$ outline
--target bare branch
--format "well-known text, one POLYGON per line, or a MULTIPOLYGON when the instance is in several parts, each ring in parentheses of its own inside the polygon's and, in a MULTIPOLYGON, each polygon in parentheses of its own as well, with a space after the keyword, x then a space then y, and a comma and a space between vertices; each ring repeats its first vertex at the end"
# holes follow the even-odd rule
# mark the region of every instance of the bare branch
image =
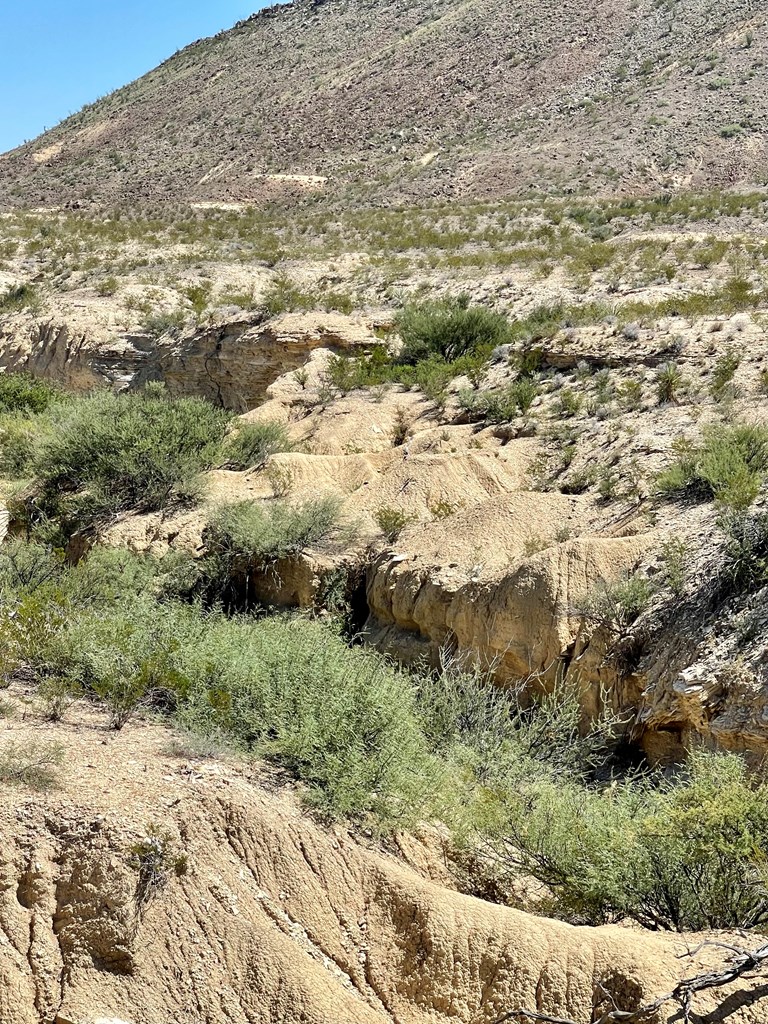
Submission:
MULTIPOLYGON (((729 944, 708 940, 682 955, 689 958, 695 955, 703 948, 709 947, 727 950, 730 954, 721 969, 705 972, 680 981, 672 991, 641 1007, 629 1011, 612 1008, 602 1014, 595 1024, 642 1024, 646 1021, 667 1003, 674 1002, 682 1009, 685 1024, 689 1024, 693 1001, 696 994, 706 990, 725 986, 753 972, 759 972, 768 960, 768 943, 754 950, 740 949, 729 944)), ((510 1012, 497 1019, 494 1024, 516 1021, 535 1021, 544 1024, 578 1024, 575 1021, 521 1008, 510 1012)))

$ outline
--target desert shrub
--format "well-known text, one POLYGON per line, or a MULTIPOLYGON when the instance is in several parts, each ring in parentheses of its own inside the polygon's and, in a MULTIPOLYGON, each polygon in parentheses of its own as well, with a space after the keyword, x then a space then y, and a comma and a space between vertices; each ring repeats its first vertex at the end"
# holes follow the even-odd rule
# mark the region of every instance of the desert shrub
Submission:
POLYGON ((581 397, 577 392, 570 388, 564 388, 558 393, 556 408, 556 414, 560 417, 565 418, 569 418, 577 416, 581 410, 583 402, 581 397))
POLYGON ((273 760, 306 785, 312 804, 331 816, 379 814, 382 827, 408 820, 428 804, 437 767, 419 727, 412 681, 373 651, 347 646, 342 637, 324 625, 299 618, 271 619, 236 618, 161 596, 164 565, 123 552, 95 556, 97 564, 88 567, 96 552, 78 566, 65 566, 55 556, 56 574, 45 580, 43 551, 37 545, 23 562, 39 567, 11 575, 0 591, 0 648, 5 666, 10 658, 43 684, 56 679, 67 691, 104 702, 113 728, 122 728, 142 708, 167 716, 196 732, 273 760), (104 580, 118 576, 122 565, 125 587, 104 580))
POLYGON ((742 360, 732 349, 728 349, 716 362, 713 371, 710 386, 711 395, 717 400, 723 399, 727 394, 731 385, 736 372, 742 360))
POLYGON ((544 358, 543 351, 537 347, 526 347, 516 354, 515 361, 519 377, 524 378, 534 376, 541 368, 544 358))
POLYGON ((46 790, 52 788, 58 780, 58 770, 64 759, 64 749, 61 745, 31 741, 25 742, 12 742, 5 742, 0 749, 0 782, 26 785, 37 790, 46 790))
POLYGON ((686 492, 715 500, 719 505, 736 510, 744 510, 753 502, 760 490, 768 465, 768 428, 761 425, 737 424, 732 426, 718 425, 705 429, 700 445, 687 444, 677 445, 677 460, 657 477, 656 486, 660 495, 669 496, 686 492))
POLYGON ((403 344, 400 360, 413 364, 436 355, 448 361, 452 361, 463 355, 485 349, 489 351, 508 340, 509 334, 509 324, 504 316, 484 307, 471 305, 467 296, 411 303, 398 314, 397 325, 403 344))
POLYGON ((212 293, 212 286, 210 282, 203 282, 205 283, 191 285, 185 288, 183 293, 185 297, 189 302, 191 306, 197 322, 201 321, 210 302, 212 293))
POLYGON ((0 414, 0 474, 16 481, 32 474, 34 458, 37 444, 42 432, 40 423, 33 418, 20 414, 0 414))
POLYGON ((30 594, 59 578, 66 571, 62 555, 41 544, 22 541, 17 538, 10 538, 0 548, 0 602, 14 601, 21 593, 30 594))
POLYGON ((633 378, 631 378, 621 383, 619 394, 623 405, 628 411, 635 411, 641 408, 643 399, 643 386, 641 381, 633 378))
POLYGON ((647 927, 683 930, 758 926, 768 918, 768 891, 765 886, 764 865, 768 849, 768 785, 749 776, 745 763, 737 755, 693 753, 684 774, 675 780, 631 779, 606 789, 581 786, 561 780, 537 782, 502 799, 494 829, 497 844, 512 866, 542 881, 552 893, 552 911, 569 919, 594 924, 630 918, 647 927))
POLYGON ((564 494, 577 495, 586 492, 595 482, 597 478, 597 470, 595 466, 591 465, 587 465, 573 471, 569 474, 560 482, 559 487, 560 492, 564 494))
POLYGON ((35 377, 27 373, 15 373, 8 372, 0 374, 0 412, 39 414, 45 412, 55 403, 62 400, 63 395, 59 387, 52 383, 35 377))
POLYGON ((38 309, 41 303, 39 295, 33 285, 25 283, 10 287, 0 298, 0 314, 18 312, 27 309, 34 311, 38 309))
POLYGON ((635 621, 648 605, 654 592, 652 581, 636 573, 626 575, 613 582, 604 581, 587 594, 578 602, 575 610, 587 620, 622 633, 635 621))
POLYGON ((433 749, 461 765, 462 775, 468 768, 472 778, 483 786, 491 786, 503 779, 516 784, 532 777, 589 781, 601 773, 613 755, 621 722, 608 711, 598 714, 586 727, 577 687, 558 679, 548 691, 540 691, 523 681, 516 686, 502 688, 495 685, 491 673, 444 654, 439 672, 421 675, 417 681, 417 700, 424 731, 433 749))
POLYGON ((288 311, 306 310, 316 308, 320 305, 318 298, 314 294, 302 291, 299 286, 284 274, 278 274, 266 290, 261 304, 269 316, 275 316, 288 311))
POLYGON ((186 317, 182 308, 171 311, 146 313, 141 319, 139 327, 153 338, 158 339, 165 335, 176 338, 180 336, 185 326, 186 317))
POLYGON ((447 388, 450 381, 455 375, 451 364, 444 362, 437 358, 430 358, 419 362, 415 365, 413 379, 416 386, 431 400, 436 403, 439 408, 443 408, 447 399, 447 388))
POLYGON ((768 581, 768 514, 762 512, 750 515, 740 511, 730 511, 721 516, 720 525, 724 532, 726 540, 722 563, 720 567, 720 578, 726 592, 739 594, 753 592, 763 587, 768 581))
POLYGON ((389 506, 381 506, 376 510, 374 518, 379 528, 390 543, 396 541, 406 526, 415 521, 416 517, 400 509, 389 506))
POLYGON ((459 395, 459 404, 475 419, 482 419, 492 423, 509 422, 517 416, 528 412, 538 394, 538 385, 528 378, 522 377, 505 388, 483 391, 462 391, 459 395))
POLYGON ((251 578, 283 559, 295 557, 308 547, 332 541, 339 544, 352 542, 355 534, 355 524, 340 522, 340 501, 331 495, 296 504, 278 500, 267 503, 246 501, 223 507, 214 514, 205 532, 206 556, 193 568, 186 590, 200 594, 206 602, 221 601, 229 608, 250 606, 254 599, 251 589, 251 578))
POLYGON ((188 657, 195 667, 187 671, 195 680, 181 716, 184 723, 200 731, 218 730, 241 745, 284 766, 306 785, 311 803, 329 816, 363 817, 374 812, 382 825, 407 822, 428 802, 437 768, 418 725, 410 679, 369 650, 347 647, 342 639, 316 622, 271 618, 255 625, 242 620, 221 621, 188 657))
POLYGON ((32 465, 44 496, 40 505, 52 515, 61 515, 70 527, 86 518, 130 508, 158 510, 173 500, 189 499, 199 485, 199 473, 217 462, 229 415, 198 398, 168 399, 160 388, 149 387, 140 393, 120 396, 104 392, 71 403, 40 445, 32 465))
POLYGON ((172 876, 180 877, 186 874, 188 869, 188 856, 179 847, 170 832, 153 823, 147 827, 146 834, 131 847, 129 864, 137 873, 137 881, 134 897, 138 913, 142 914, 150 902, 166 888, 172 876))
POLYGON ((235 555, 252 561, 265 562, 298 554, 307 547, 327 539, 340 525, 340 501, 332 495, 294 505, 281 501, 266 503, 246 501, 222 507, 214 516, 207 532, 207 542, 210 552, 235 555))
MULTIPOLYGON (((200 629, 199 617, 194 610, 181 605, 160 604, 150 594, 110 605, 101 604, 90 608, 80 608, 70 603, 52 607, 60 612, 43 643, 26 651, 26 663, 42 677, 59 679, 69 691, 102 700, 109 712, 109 726, 119 731, 142 709, 155 707, 170 710, 176 706, 178 695, 184 692, 186 682, 178 671, 175 656, 181 645, 193 643, 200 629)), ((21 602, 19 611, 23 619, 30 602, 21 602)))
POLYGON ((235 470, 258 469, 263 468, 271 455, 281 452, 293 451, 294 446, 287 429, 283 424, 275 421, 265 421, 252 423, 239 423, 234 431, 227 437, 224 447, 224 456, 227 467, 235 470))
POLYGON ((442 498, 428 505, 430 514, 434 520, 439 521, 449 518, 461 510, 464 504, 462 500, 455 502, 450 501, 446 498, 442 498))
POLYGON ((663 563, 664 581, 675 596, 681 596, 685 588, 689 556, 689 551, 686 542, 676 537, 671 537, 662 545, 660 553, 663 563))
POLYGON ((103 279, 96 284, 95 289, 96 293, 101 297, 110 297, 115 295, 120 287, 117 278, 111 276, 103 279))

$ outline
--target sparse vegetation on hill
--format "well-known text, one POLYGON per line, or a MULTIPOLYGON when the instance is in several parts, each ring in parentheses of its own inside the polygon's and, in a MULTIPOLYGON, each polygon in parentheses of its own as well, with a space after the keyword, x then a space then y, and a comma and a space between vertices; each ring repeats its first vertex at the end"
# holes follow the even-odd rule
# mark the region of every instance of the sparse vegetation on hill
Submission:
MULTIPOLYGON (((680 940, 646 933, 768 927, 767 692, 768 580, 768 344, 765 19, 747 0, 593 5, 441 0, 436 5, 295 1, 194 46, 0 162, 0 712, 0 784, 6 794, 8 906, 0 924, 16 958, 0 971, 0 1018, 15 999, 51 1021, 114 1006, 115 990, 161 1016, 172 1001, 149 984, 157 949, 164 989, 213 1018, 305 1013, 321 1019, 397 1017, 666 1020, 666 1005, 688 1006, 697 978, 656 999, 646 988, 643 949, 678 951, 680 940), (537 913, 532 944, 517 941, 527 918, 459 899, 454 890, 537 913), (114 777, 123 771, 131 828, 118 824, 114 777), (73 763, 83 773, 83 809, 71 814, 73 763), (93 985, 94 1001, 68 1000, 73 978, 93 985), (586 926, 623 922, 635 928, 574 931, 543 916, 586 926), (213 994, 198 979, 226 966, 213 994), (329 870, 339 889, 320 913, 329 870), (632 950, 631 971, 615 966, 622 945, 632 950), (525 997, 507 1008, 499 991, 525 997)), ((728 946, 738 980, 768 959, 728 946)), ((731 987, 734 1024, 758 1010, 731 987)))
MULTIPOLYGON (((88 106, 39 139, 6 156, 0 165, 0 200, 52 206, 73 198, 83 201, 197 200, 314 205, 327 196, 337 205, 359 205, 362 198, 390 204, 444 194, 494 198, 535 189, 543 193, 675 189, 682 176, 696 186, 763 183, 765 31, 748 0, 659 3, 647 0, 616 8, 596 23, 594 10, 579 0, 557 7, 545 1, 515 6, 492 0, 468 8, 457 0, 407 6, 384 0, 359 11, 345 2, 317 7, 305 0, 257 15, 234 29, 184 49, 145 77, 88 106), (753 25, 750 46, 744 46, 745 25, 753 25), (545 58, 549 62, 545 76, 535 73, 545 58)), ((449 229, 445 247, 455 248, 449 229)))

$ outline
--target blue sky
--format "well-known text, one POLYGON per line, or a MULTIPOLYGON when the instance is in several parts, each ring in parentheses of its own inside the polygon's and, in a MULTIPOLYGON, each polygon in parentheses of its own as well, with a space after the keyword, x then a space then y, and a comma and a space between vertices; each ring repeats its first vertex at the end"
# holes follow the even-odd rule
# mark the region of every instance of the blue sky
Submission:
POLYGON ((229 27, 267 4, 258 0, 67 0, 22 0, 21 4, 0 0, 0 152, 13 148, 80 109, 85 104, 143 74, 189 42, 229 27))

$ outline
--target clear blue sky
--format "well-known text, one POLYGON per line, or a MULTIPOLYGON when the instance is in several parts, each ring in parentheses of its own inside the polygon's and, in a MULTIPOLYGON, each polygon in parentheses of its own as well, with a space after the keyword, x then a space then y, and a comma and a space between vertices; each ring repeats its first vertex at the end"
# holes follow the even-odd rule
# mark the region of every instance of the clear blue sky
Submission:
POLYGON ((138 77, 190 42, 229 27, 267 4, 261 0, 22 0, 16 3, 0 0, 0 153, 38 135, 92 100, 138 77))

